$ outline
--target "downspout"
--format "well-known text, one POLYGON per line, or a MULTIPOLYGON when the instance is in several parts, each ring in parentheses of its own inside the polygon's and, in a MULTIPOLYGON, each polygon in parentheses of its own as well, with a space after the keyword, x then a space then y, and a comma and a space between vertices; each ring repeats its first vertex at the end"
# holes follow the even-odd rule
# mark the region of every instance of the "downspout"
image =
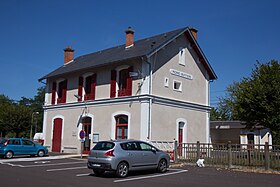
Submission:
POLYGON ((148 113, 148 130, 147 139, 150 140, 151 138, 151 117, 152 113, 151 115, 152 98, 151 96, 152 92, 152 65, 150 61, 150 56, 149 58, 148 56, 146 61, 142 56, 142 60, 146 62, 148 64, 149 72, 149 85, 148 89, 149 88, 148 92, 149 96, 149 100, 148 113))

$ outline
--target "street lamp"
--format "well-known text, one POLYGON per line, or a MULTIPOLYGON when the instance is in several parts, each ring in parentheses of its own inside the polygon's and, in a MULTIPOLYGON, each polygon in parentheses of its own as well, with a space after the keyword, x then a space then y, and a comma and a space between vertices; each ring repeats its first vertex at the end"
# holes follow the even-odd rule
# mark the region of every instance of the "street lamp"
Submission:
POLYGON ((33 132, 32 134, 33 124, 33 120, 34 114, 39 114, 39 112, 33 112, 32 115, 31 123, 30 136, 30 140, 32 140, 32 136, 33 132))

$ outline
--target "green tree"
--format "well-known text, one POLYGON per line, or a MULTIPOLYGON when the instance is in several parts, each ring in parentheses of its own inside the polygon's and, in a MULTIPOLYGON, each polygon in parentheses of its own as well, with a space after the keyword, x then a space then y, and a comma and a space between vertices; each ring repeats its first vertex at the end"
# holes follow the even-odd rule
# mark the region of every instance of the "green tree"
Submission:
POLYGON ((253 69, 250 77, 244 78, 239 82, 236 82, 229 86, 227 89, 228 96, 221 101, 226 103, 231 113, 233 119, 238 119, 246 122, 247 127, 252 127, 256 125, 261 125, 265 127, 270 128, 272 132, 274 144, 280 144, 280 77, 280 65, 277 60, 273 60, 269 62, 264 64, 257 62, 254 69, 253 69))

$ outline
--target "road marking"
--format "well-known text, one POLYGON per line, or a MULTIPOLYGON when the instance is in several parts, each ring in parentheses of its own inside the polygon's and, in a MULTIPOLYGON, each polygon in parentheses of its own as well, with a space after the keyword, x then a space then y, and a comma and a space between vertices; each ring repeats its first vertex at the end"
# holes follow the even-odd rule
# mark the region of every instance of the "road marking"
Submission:
POLYGON ((78 174, 75 176, 80 177, 85 176, 89 176, 93 173, 88 173, 86 174, 78 174))
POLYGON ((50 166, 63 165, 76 164, 87 163, 85 162, 68 162, 64 163, 58 163, 48 164, 44 164, 38 165, 40 164, 36 165, 29 165, 23 167, 39 167, 50 166))
POLYGON ((51 162, 52 161, 41 161, 37 162, 33 162, 36 164, 43 164, 51 162))
POLYGON ((15 167, 20 167, 25 168, 38 167, 53 166, 60 165, 64 165, 77 164, 81 164, 81 163, 85 164, 87 162, 83 161, 85 162, 72 162, 60 163, 44 164, 28 165, 23 165, 8 163, 3 163, 1 164, 5 164, 15 167))
POLYGON ((152 178, 160 177, 165 176, 177 174, 189 171, 187 170, 182 170, 174 172, 170 173, 167 173, 155 175, 142 177, 138 177, 126 179, 119 180, 115 180, 114 183, 123 182, 137 180, 152 178))
POLYGON ((84 169, 88 167, 73 167, 71 168, 66 168, 52 169, 46 170, 47 172, 60 171, 69 170, 80 169, 84 169))

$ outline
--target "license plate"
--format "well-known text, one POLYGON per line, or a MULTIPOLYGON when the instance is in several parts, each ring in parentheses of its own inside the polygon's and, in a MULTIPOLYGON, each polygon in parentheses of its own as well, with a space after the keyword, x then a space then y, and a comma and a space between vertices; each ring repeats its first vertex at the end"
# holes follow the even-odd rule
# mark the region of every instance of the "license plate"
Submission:
POLYGON ((96 167, 100 167, 102 165, 98 164, 92 164, 92 166, 96 167))

